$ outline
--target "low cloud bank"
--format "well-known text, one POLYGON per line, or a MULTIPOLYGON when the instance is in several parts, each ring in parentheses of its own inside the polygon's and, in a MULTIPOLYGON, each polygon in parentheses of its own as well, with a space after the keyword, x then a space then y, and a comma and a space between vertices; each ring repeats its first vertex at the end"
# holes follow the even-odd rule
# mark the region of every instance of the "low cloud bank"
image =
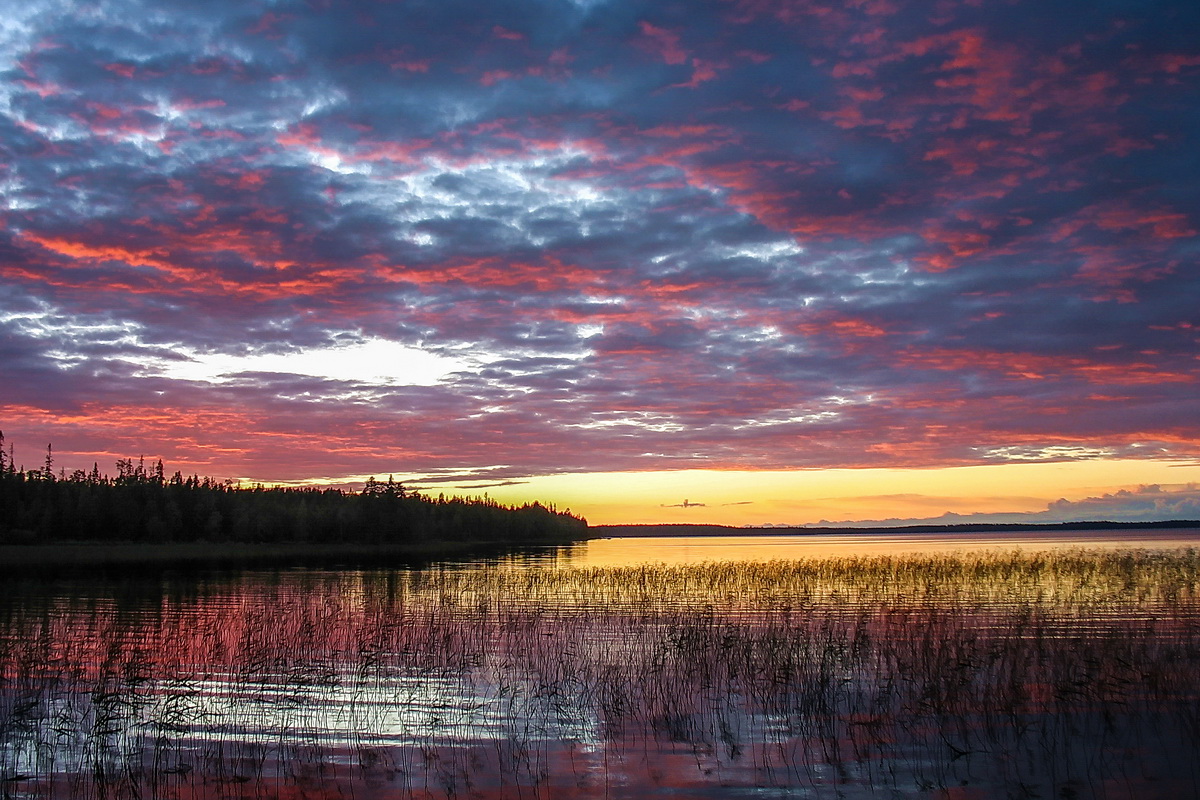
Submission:
POLYGON ((1178 485, 1143 485, 1131 490, 1121 490, 1075 501, 1060 499, 1049 503, 1045 510, 1037 512, 982 513, 964 514, 949 512, 936 517, 920 518, 895 518, 868 520, 821 521, 805 527, 836 525, 855 527, 866 527, 931 524, 998 523, 1051 523, 1081 521, 1147 522, 1180 519, 1200 519, 1200 484, 1189 483, 1178 485))

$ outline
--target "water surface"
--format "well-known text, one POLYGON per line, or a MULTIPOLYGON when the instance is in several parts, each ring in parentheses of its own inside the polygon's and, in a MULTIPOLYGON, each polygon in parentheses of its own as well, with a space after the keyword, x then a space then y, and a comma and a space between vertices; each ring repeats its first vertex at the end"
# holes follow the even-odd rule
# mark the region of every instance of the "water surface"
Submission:
POLYGON ((758 560, 954 552, 958 551, 1057 550, 1076 548, 1103 549, 1143 548, 1170 549, 1200 546, 1200 529, 1145 529, 1110 531, 1049 531, 1034 530, 997 533, 926 533, 867 531, 842 534, 755 534, 724 536, 631 537, 592 540, 559 553, 560 563, 578 566, 620 565, 658 562, 675 564, 698 563, 705 561, 751 561, 758 560))
POLYGON ((1124 547, 1094 539, 1052 543, 983 537, 974 552, 899 554, 900 541, 811 542, 807 537, 755 537, 736 561, 691 563, 737 543, 693 540, 597 542, 544 554, 411 570, 293 570, 101 580, 11 581, 0 592, 0 790, 12 798, 221 798, 278 797, 437 798, 684 797, 1174 798, 1200 795, 1195 753, 1200 743, 1200 556, 1156 535, 1134 542, 1122 531, 1124 547))

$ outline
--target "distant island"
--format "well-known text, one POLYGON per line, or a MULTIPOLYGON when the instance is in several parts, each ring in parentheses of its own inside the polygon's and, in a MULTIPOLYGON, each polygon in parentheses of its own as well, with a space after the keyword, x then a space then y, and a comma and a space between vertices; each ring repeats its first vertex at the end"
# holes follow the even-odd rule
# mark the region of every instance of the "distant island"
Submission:
POLYGON ((1146 522, 1106 521, 1081 521, 1050 523, 971 523, 857 527, 846 526, 742 527, 707 524, 670 523, 666 524, 625 524, 589 526, 588 538, 635 537, 709 536, 850 534, 859 533, 966 533, 1020 531, 1091 531, 1148 529, 1200 529, 1200 520, 1167 520, 1146 522))

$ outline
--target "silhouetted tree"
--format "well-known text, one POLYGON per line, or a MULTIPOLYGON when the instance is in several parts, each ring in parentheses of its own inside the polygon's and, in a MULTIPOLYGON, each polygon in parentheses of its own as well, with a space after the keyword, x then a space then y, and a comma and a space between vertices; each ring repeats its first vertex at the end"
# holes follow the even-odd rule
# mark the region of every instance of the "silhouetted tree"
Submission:
POLYGON ((359 493, 329 488, 247 488, 197 475, 185 478, 177 470, 168 481, 160 459, 148 475, 143 458, 116 460, 117 478, 102 475, 95 461, 90 474, 77 470, 57 481, 53 476, 53 448, 48 446, 45 468, 28 472, 14 467, 11 442, 6 471, 0 469, 0 541, 15 542, 69 540, 114 541, 166 541, 227 540, 260 542, 395 543, 465 540, 492 542, 570 541, 585 536, 586 520, 537 504, 509 508, 490 499, 428 498, 407 489, 391 475, 385 483, 371 478, 359 493))

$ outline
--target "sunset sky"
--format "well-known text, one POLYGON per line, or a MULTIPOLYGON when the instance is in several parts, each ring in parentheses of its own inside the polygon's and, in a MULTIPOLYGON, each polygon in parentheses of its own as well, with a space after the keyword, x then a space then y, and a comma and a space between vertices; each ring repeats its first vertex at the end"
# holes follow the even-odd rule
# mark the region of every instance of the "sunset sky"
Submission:
POLYGON ((669 521, 774 524, 901 519, 1200 519, 1200 4, 1192 0, 686 0, 555 0, 55 2, 6 2, 0 32, 0 427, 21 464, 40 467, 48 441, 66 471, 142 454, 178 471, 253 482, 353 484, 390 473, 427 491, 557 503, 600 523, 669 521))

